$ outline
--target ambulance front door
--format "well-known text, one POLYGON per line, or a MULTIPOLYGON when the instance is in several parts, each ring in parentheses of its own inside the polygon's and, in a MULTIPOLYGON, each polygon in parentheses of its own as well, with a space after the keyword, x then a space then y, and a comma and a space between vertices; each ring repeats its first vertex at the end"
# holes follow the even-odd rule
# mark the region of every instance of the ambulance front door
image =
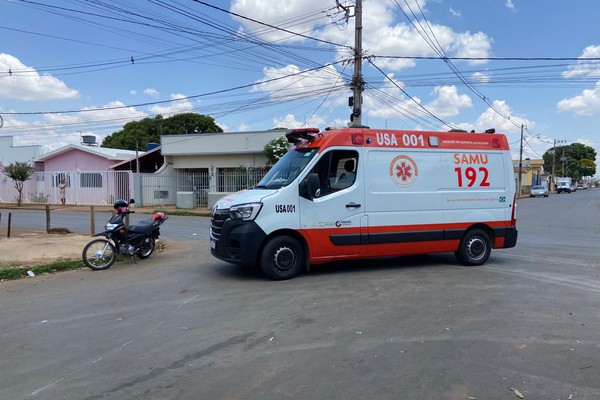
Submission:
POLYGON ((366 242, 363 235, 367 224, 366 218, 364 170, 361 166, 362 160, 358 150, 338 149, 332 149, 323 153, 309 173, 319 178, 318 188, 311 188, 315 192, 308 196, 300 196, 300 218, 301 230, 308 242, 311 261, 340 258, 351 256, 364 255, 366 251, 366 242))

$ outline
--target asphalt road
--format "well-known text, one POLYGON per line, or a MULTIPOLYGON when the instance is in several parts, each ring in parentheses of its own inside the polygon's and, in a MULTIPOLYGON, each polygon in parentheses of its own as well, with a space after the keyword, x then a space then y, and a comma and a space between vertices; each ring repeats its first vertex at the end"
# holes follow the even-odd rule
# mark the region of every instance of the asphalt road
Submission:
MULTIPOLYGON (((489 263, 480 267, 463 267, 449 254, 323 265, 291 281, 269 282, 258 273, 212 259, 206 240, 175 241, 176 245, 136 265, 125 262, 101 272, 81 270, 0 283, 0 399, 10 399, 518 399, 517 392, 527 399, 600 399, 600 263, 597 243, 600 231, 600 189, 518 201, 519 240, 516 248, 493 251, 489 263)), ((178 230, 176 221, 169 220, 174 230, 178 230)))

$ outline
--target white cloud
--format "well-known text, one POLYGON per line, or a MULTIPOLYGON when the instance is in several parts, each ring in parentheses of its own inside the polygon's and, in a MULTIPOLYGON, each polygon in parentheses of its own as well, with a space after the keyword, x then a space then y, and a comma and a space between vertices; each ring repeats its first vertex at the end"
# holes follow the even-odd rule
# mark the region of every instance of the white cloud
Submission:
POLYGON ((511 108, 504 100, 495 100, 492 104, 496 110, 498 110, 503 114, 501 115, 492 108, 488 108, 477 120, 475 124, 475 129, 478 131, 483 131, 487 129, 494 128, 499 133, 513 133, 520 132, 521 123, 530 129, 534 129, 534 122, 522 117, 513 116, 511 108), (510 116, 510 120, 505 117, 506 116, 510 116))
POLYGON ((513 0, 506 0, 505 5, 508 9, 514 12, 516 12, 517 11, 515 6, 513 2, 513 0))
POLYGON ((137 91, 132 89, 133 90, 130 90, 129 94, 133 96, 137 95, 137 91))
MULTIPOLYGON (((589 62, 584 60, 579 60, 576 64, 569 66, 567 71, 563 72, 562 75, 565 78, 596 77, 600 77, 600 64, 596 61, 589 62)), ((580 58, 600 58, 600 46, 587 46, 584 50, 580 58)))
POLYGON ((455 10, 451 7, 450 6, 449 12, 450 12, 452 16, 457 17, 461 17, 462 15, 460 11, 457 11, 455 10))
MULTIPOLYGON (((245 123, 242 123, 237 126, 237 131, 242 132, 248 131, 250 130, 250 126, 245 123)), ((225 128, 223 128, 224 130, 225 132, 225 128)))
POLYGON ((472 74, 472 81, 483 84, 485 83, 489 83, 491 80, 491 76, 489 73, 481 72, 476 72, 472 74))
POLYGON ((423 111, 416 103, 421 104, 421 100, 415 96, 411 99, 403 95, 399 88, 403 88, 405 86, 403 82, 394 79, 394 74, 388 74, 388 76, 394 83, 388 81, 376 91, 371 91, 363 93, 363 110, 367 110, 367 116, 375 118, 389 118, 400 119, 409 118, 415 115, 422 115, 423 111))
POLYGON ((97 109, 93 107, 86 107, 81 110, 94 110, 85 112, 79 114, 80 118, 88 122, 112 120, 125 120, 123 124, 127 122, 143 118, 147 116, 145 112, 136 110, 134 106, 125 106, 125 104, 120 101, 113 101, 97 109))
POLYGON ((15 57, 4 53, 0 53, 0 71, 11 71, 12 75, 6 75, 0 76, 0 98, 12 99, 26 101, 38 101, 79 98, 79 91, 67 87, 65 83, 47 74, 41 75, 34 69, 22 63, 15 57))
POLYGON ((145 89, 143 93, 149 96, 154 98, 158 98, 159 96, 159 91, 153 88, 147 88, 149 89, 145 89))
MULTIPOLYGON (((323 0, 310 0, 291 2, 274 2, 270 0, 233 0, 231 10, 243 15, 251 15, 255 19, 296 32, 340 44, 353 46, 354 35, 348 34, 348 29, 340 29, 341 15, 336 15, 336 10, 330 10, 319 18, 304 18, 302 23, 286 23, 286 21, 297 21, 294 16, 313 15, 314 11, 323 9, 323 0), (333 19, 339 23, 332 23, 333 19)), ((368 5, 368 13, 363 13, 363 48, 366 53, 382 56, 438 56, 435 52, 412 26, 406 23, 394 24, 393 16, 398 13, 397 4, 407 10, 405 2, 394 3, 387 0, 369 0, 368 5)), ((483 33, 455 32, 448 27, 430 22, 422 25, 431 27, 439 43, 449 56, 468 57, 489 57, 492 40, 483 33)), ((256 29, 254 33, 266 40, 304 41, 308 39, 272 29, 241 19, 237 19, 246 32, 256 29)), ((378 58, 376 63, 382 68, 400 69, 415 66, 414 60, 378 58)), ((416 0, 409 0, 409 5, 416 14, 420 13, 416 0)), ((419 0, 418 5, 426 15, 426 1, 419 0)), ((350 57, 349 49, 344 49, 339 56, 350 57)), ((354 18, 350 18, 350 28, 354 23, 354 18)))
POLYGON ((72 114, 44 114, 44 118, 48 123, 57 125, 72 124, 82 122, 82 119, 78 115, 72 114))
POLYGON ((334 67, 330 66, 314 71, 302 71, 295 65, 289 65, 281 68, 273 67, 268 67, 263 69, 263 79, 256 81, 257 85, 253 86, 251 92, 266 92, 270 93, 272 97, 282 100, 290 100, 296 98, 301 98, 312 97, 319 97, 328 92, 335 84, 341 90, 348 90, 344 86, 339 74, 334 67))
POLYGON ((282 118, 273 118, 273 128, 282 127, 290 129, 304 127, 319 127, 324 125, 325 121, 322 117, 318 116, 312 116, 309 120, 304 123, 297 120, 293 114, 288 114, 282 118))
POLYGON ((561 100, 557 105, 557 112, 571 112, 581 116, 591 116, 600 113, 600 80, 596 84, 594 89, 585 89, 580 95, 561 100))
POLYGON ((190 112, 193 110, 193 106, 191 102, 187 99, 185 95, 177 93, 178 94, 171 94, 170 98, 173 100, 171 103, 167 103, 167 105, 155 105, 150 107, 150 111, 156 114, 160 114, 164 116, 171 116, 180 113, 190 112))
POLYGON ((439 86, 434 89, 434 93, 439 97, 425 106, 430 112, 439 117, 442 118, 458 115, 462 109, 472 107, 473 105, 471 98, 465 94, 459 95, 456 86, 439 86))

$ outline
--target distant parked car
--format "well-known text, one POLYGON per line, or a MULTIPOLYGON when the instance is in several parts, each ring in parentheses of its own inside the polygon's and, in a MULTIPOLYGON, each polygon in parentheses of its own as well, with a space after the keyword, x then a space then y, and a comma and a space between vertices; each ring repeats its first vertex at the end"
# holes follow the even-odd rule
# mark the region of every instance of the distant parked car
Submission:
POLYGON ((548 197, 549 194, 548 189, 544 186, 539 185, 541 186, 533 186, 531 189, 530 193, 530 197, 548 197))
POLYGON ((577 186, 577 190, 583 190, 587 188, 588 187, 584 187, 584 185, 580 184, 578 185, 577 186))

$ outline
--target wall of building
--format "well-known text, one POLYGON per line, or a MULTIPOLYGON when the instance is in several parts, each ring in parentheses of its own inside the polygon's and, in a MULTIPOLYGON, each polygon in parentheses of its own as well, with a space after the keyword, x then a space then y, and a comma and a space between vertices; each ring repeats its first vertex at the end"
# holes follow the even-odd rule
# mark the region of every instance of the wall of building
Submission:
POLYGON ((171 156, 166 156, 167 163, 171 163, 174 169, 200 169, 213 167, 218 169, 244 167, 257 168, 261 168, 265 166, 267 162, 267 158, 262 153, 258 154, 254 153, 236 154, 231 154, 193 155, 171 156))
POLYGON ((73 171, 77 170, 84 171, 103 171, 108 169, 111 165, 115 164, 115 160, 108 160, 103 157, 76 149, 73 149, 44 161, 44 167, 45 171, 73 171))
POLYGON ((42 155, 43 149, 42 145, 35 145, 17 146, 13 145, 13 136, 0 136, 0 164, 7 165, 16 161, 29 163, 33 165, 35 160, 42 155))

